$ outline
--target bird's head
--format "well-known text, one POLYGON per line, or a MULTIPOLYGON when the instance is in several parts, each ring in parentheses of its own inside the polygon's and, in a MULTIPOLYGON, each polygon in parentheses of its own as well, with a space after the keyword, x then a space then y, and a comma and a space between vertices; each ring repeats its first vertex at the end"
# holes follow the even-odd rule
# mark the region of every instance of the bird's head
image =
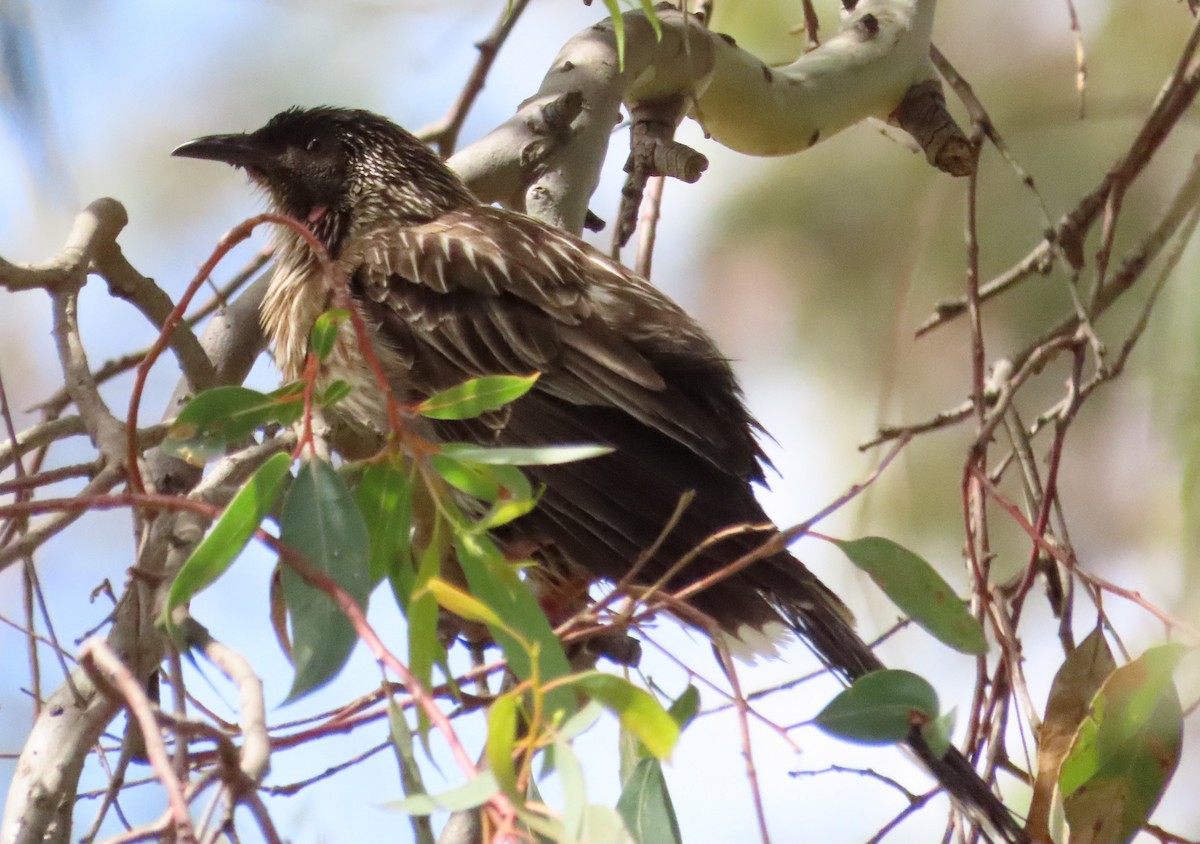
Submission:
POLYGON ((324 107, 308 109, 293 108, 276 115, 263 127, 251 133, 205 136, 181 145, 171 153, 176 156, 220 161, 245 170, 253 182, 264 190, 276 211, 301 221, 336 255, 346 235, 356 226, 406 225, 431 220, 450 210, 476 202, 466 188, 434 152, 409 133, 385 118, 367 111, 324 107))

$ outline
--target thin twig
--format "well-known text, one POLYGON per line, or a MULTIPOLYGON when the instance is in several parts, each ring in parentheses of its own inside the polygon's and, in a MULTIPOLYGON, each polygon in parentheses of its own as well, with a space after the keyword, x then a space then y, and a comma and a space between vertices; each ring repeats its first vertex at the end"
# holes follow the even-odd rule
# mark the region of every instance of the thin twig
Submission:
POLYGON ((479 56, 459 96, 449 112, 439 122, 423 128, 416 133, 421 139, 435 144, 443 158, 450 158, 457 145, 458 136, 471 108, 483 88, 495 58, 528 4, 529 0, 513 0, 506 7, 488 36, 476 44, 479 56))
POLYGON ((746 775, 751 792, 759 828, 759 833, 762 844, 770 844, 771 840, 767 826, 766 815, 756 769, 753 758, 748 716, 749 705, 741 689, 736 667, 724 639, 718 638, 713 641, 724 672, 731 685, 737 716, 746 775))
POLYGON ((141 730, 148 759, 167 794, 172 826, 179 841, 189 844, 196 844, 197 839, 192 825, 183 786, 172 767, 151 705, 141 685, 103 640, 93 638, 84 643, 79 654, 80 663, 99 687, 107 691, 111 689, 122 697, 141 730))

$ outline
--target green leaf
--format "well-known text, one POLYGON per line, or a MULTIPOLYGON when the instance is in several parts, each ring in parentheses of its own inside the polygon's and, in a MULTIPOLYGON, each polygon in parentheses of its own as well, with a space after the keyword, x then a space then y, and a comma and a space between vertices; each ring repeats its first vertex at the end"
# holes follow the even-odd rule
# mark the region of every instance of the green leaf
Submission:
POLYGON ((514 466, 502 465, 487 465, 463 461, 444 455, 433 455, 431 461, 436 472, 453 487, 492 505, 488 512, 475 524, 475 530, 487 530, 504 525, 526 514, 535 507, 538 499, 533 493, 529 482, 521 471, 514 466))
POLYGON ((418 412, 429 418, 445 420, 457 420, 473 418, 489 411, 498 409, 520 397, 530 390, 538 378, 537 373, 527 376, 495 375, 476 378, 429 397, 417 407, 418 412))
POLYGON ((432 592, 440 605, 463 619, 507 629, 496 613, 468 593, 437 577, 433 577, 425 584, 425 588, 432 592))
POLYGON ((695 717, 698 712, 700 703, 700 694, 697 687, 690 684, 681 695, 669 707, 668 712, 678 725, 681 731, 686 728, 695 717))
POLYGON ((570 685, 580 689, 590 698, 599 702, 619 717, 620 725, 635 735, 652 755, 661 759, 669 756, 679 737, 680 728, 674 719, 650 693, 617 676, 598 672, 588 672, 571 678, 570 685))
MULTIPOLYGON (((571 668, 563 650, 536 598, 488 537, 476 534, 457 532, 454 539, 458 559, 467 579, 470 593, 504 621, 504 626, 489 626, 489 631, 502 649, 511 669, 522 680, 532 679, 535 675, 541 684, 571 674, 571 668)), ((550 722, 559 717, 568 717, 579 708, 570 689, 559 687, 548 694, 545 701, 545 712, 550 722)))
POLYGON ((322 361, 326 360, 333 350, 340 330, 343 323, 350 319, 349 311, 342 309, 333 309, 322 314, 315 320, 310 337, 311 346, 318 359, 322 361))
POLYGON ((369 570, 372 586, 389 576, 397 581, 402 593, 402 606, 406 605, 411 592, 415 573, 410 557, 410 547, 412 528, 412 472, 384 463, 376 463, 367 467, 358 484, 355 497, 368 531, 370 544, 369 570))
POLYGON ((223 574, 249 541, 270 510, 279 494, 291 464, 290 454, 280 453, 272 456, 248 479, 226 508, 208 534, 194 550, 179 571, 171 585, 163 612, 159 622, 169 632, 172 628, 170 617, 173 609, 186 603, 223 574))
MULTIPOLYGON (((331 577, 361 606, 365 608, 371 587, 369 567, 369 535, 361 514, 337 472, 326 461, 310 460, 302 465, 287 495, 280 521, 281 541, 304 555, 311 564, 331 577)), ((309 585, 285 563, 282 573, 283 592, 292 627, 292 658, 296 673, 286 702, 291 702, 331 680, 343 667, 357 641, 355 629, 331 597, 318 588, 309 585)))
MULTIPOLYGON (((431 591, 424 588, 429 581, 438 576, 442 569, 444 549, 441 540, 442 525, 435 525, 434 534, 420 555, 419 565, 409 600, 405 609, 408 625, 409 668, 420 683, 427 688, 432 686, 433 665, 440 660, 444 662, 446 654, 445 648, 438 637, 438 625, 439 609, 436 599, 431 591)), ((422 735, 426 736, 430 724, 427 716, 421 711, 419 724, 422 735)))
POLYGON ((952 708, 924 726, 921 731, 924 738, 932 753, 939 759, 945 756, 951 745, 951 739, 957 715, 957 708, 952 708))
POLYGON ((655 758, 643 758, 635 766, 632 773, 625 781, 616 807, 628 831, 639 844, 681 844, 681 835, 677 818, 659 760, 655 758))
POLYGON ((612 453, 614 449, 608 446, 587 444, 534 447, 491 448, 464 443, 448 443, 441 446, 441 453, 462 462, 490 465, 553 465, 589 459, 612 453))
POLYGON ((382 805, 386 808, 414 815, 427 815, 439 811, 464 811, 481 805, 500 791, 494 772, 488 770, 481 770, 478 775, 463 785, 435 795, 415 794, 398 801, 391 801, 382 805))
POLYGON ((485 756, 500 788, 504 793, 513 798, 517 798, 516 777, 513 755, 518 726, 518 713, 519 699, 516 694, 510 692, 496 698, 489 709, 488 716, 488 731, 485 746, 485 756))
POLYGON ((1117 667, 1100 626, 1097 626, 1068 656, 1056 674, 1051 687, 1037 743, 1037 770, 1027 823, 1032 838, 1045 840, 1050 837, 1060 770, 1094 698, 1104 682, 1117 667))
POLYGON ((585 811, 587 807, 587 796, 583 769, 578 758, 568 743, 560 739, 553 743, 555 769, 558 774, 564 799, 563 816, 563 824, 568 840, 583 841, 585 811))
POLYGON ((299 419, 303 409, 302 402, 303 386, 292 382, 269 394, 239 386, 223 386, 204 391, 191 399, 171 425, 162 447, 169 453, 194 465, 203 465, 207 460, 224 452, 229 444, 246 439, 256 430, 269 424, 289 425, 299 419))
POLYGON ((641 0, 641 4, 643 13, 648 20, 655 34, 657 42, 662 40, 662 29, 653 0, 641 0))
POLYGON ((557 737, 564 741, 570 741, 592 727, 598 720, 603 711, 603 707, 598 702, 590 701, 585 706, 564 722, 557 732, 557 737))
MULTIPOLYGON (((475 498, 490 503, 497 501, 503 496, 505 487, 504 480, 494 469, 509 469, 519 474, 519 470, 512 467, 492 467, 464 462, 449 456, 439 454, 431 456, 431 463, 437 473, 453 487, 475 498)), ((529 487, 527 480, 523 486, 529 487)))
POLYGON ((825 732, 843 739, 864 744, 887 744, 903 741, 914 726, 924 726, 935 720, 940 713, 936 692, 928 682, 918 675, 902 670, 879 670, 863 676, 836 697, 814 718, 814 723, 825 732))
POLYGON ((507 524, 527 514, 536 507, 538 498, 530 498, 532 499, 500 501, 493 505, 489 510, 475 525, 475 530, 490 530, 507 524))
MULTIPOLYGON (((522 838, 528 837, 539 844, 556 844, 569 841, 562 823, 557 818, 553 818, 531 811, 523 806, 518 806, 516 813, 524 832, 532 833, 532 836, 522 836, 522 838)), ((604 844, 604 842, 590 842, 586 844, 604 844)))
POLYGON ((625 40, 624 23, 621 9, 618 0, 604 0, 604 3, 610 15, 612 21, 618 56, 618 70, 624 70, 625 45, 625 40))
POLYGON ((316 402, 321 408, 328 408, 333 406, 350 394, 351 390, 349 383, 341 379, 336 379, 317 397, 316 402))
POLYGON ((902 611, 928 632, 950 647, 967 654, 980 655, 987 653, 988 646, 985 634, 977 619, 970 614, 966 605, 928 562, 899 544, 881 537, 869 537, 856 540, 834 542, 860 569, 864 570, 902 611))
MULTIPOLYGON (((399 768, 402 787, 407 796, 427 796, 421 773, 415 757, 412 732, 403 713, 390 693, 386 697, 391 741, 399 768)), ((411 822, 417 844, 434 844, 435 840, 428 819, 414 813, 411 822)))
POLYGON ((620 815, 610 807, 593 804, 586 807, 584 813, 584 823, 581 839, 581 844, 636 844, 625 828, 620 815))
POLYGON ((1072 832, 1071 844, 1115 844, 1131 841, 1150 816, 1178 765, 1182 743, 1183 711, 1171 676, 1186 649, 1176 643, 1149 649, 1140 658, 1112 672, 1092 701, 1090 712, 1081 725, 1060 772, 1059 782, 1066 818, 1072 832))

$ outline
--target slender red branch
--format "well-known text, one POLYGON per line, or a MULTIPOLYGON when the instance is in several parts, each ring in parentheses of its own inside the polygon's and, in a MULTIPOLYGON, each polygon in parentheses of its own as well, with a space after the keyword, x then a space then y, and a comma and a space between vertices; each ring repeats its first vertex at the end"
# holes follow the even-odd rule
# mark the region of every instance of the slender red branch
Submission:
POLYGON ((718 653, 725 674, 731 685, 738 721, 747 780, 750 786, 762 844, 770 844, 771 840, 767 826, 765 810, 753 757, 748 716, 750 708, 745 696, 742 692, 734 663, 727 646, 722 639, 714 639, 714 646, 718 653))
POLYGON ((137 367, 126 423, 127 444, 126 449, 127 475, 131 489, 138 494, 147 492, 138 463, 137 423, 140 404, 146 381, 151 368, 168 345, 174 332, 195 295, 205 285, 218 264, 235 247, 250 236, 255 227, 265 222, 280 223, 288 219, 274 214, 264 214, 248 219, 232 229, 222 237, 217 246, 188 285, 180 299, 166 319, 158 336, 137 367))
POLYGON ((1200 629, 1178 619, 1146 600, 1137 592, 1120 587, 1103 578, 1082 569, 1072 556, 1037 533, 1036 529, 1021 512, 1019 507, 1000 492, 985 476, 981 476, 980 482, 989 496, 1010 515, 1035 543, 1083 580, 1096 587, 1130 601, 1153 615, 1170 628, 1183 631, 1200 643, 1200 629))
POLYGON ((307 356, 304 370, 302 400, 303 404, 302 419, 302 430, 297 444, 293 454, 294 459, 299 458, 306 447, 311 453, 315 453, 315 446, 313 439, 312 417, 313 413, 313 397, 317 376, 319 372, 319 361, 316 355, 310 350, 307 356))
POLYGON ((805 521, 788 529, 776 533, 759 547, 700 580, 693 583, 676 593, 674 597, 682 601, 726 579, 766 556, 782 550, 791 542, 803 535, 810 533, 814 525, 847 504, 877 480, 894 459, 912 438, 912 434, 904 434, 865 480, 852 486, 834 501, 805 521))
MULTIPOLYGON (((394 673, 406 687, 415 703, 425 711, 431 722, 444 736, 459 767, 469 777, 477 776, 479 770, 457 737, 448 717, 437 705, 435 699, 399 659, 389 651, 366 618, 365 613, 352 596, 328 575, 311 564, 302 554, 260 528, 256 532, 256 537, 271 549, 308 584, 323 591, 344 613, 375 658, 394 673)), ((190 511, 213 517, 219 512, 217 507, 206 502, 166 495, 143 493, 124 493, 87 498, 51 499, 0 506, 0 517, 49 511, 87 509, 112 509, 120 507, 149 507, 161 509, 190 511)), ((489 801, 502 827, 515 818, 515 811, 507 797, 496 793, 489 801)))

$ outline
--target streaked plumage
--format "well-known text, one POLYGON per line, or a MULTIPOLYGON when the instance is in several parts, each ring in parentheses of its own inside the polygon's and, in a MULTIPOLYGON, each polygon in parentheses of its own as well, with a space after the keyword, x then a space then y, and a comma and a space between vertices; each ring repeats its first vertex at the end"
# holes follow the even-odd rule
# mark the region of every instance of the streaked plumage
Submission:
MULTIPOLYGON (((386 119, 362 111, 315 109, 283 112, 254 134, 202 138, 176 150, 179 155, 220 160, 246 168, 280 211, 307 222, 346 273, 398 397, 409 402, 481 374, 542 372, 534 390, 503 411, 475 420, 435 423, 437 437, 503 446, 595 441, 613 446, 614 454, 584 462, 530 469, 547 490, 537 509, 508 526, 500 539, 534 545, 594 576, 617 581, 657 538, 686 491, 696 497, 644 568, 641 582, 652 583, 677 560, 724 527, 770 523, 751 492, 765 459, 756 441, 757 425, 746 409, 731 368, 704 331, 661 292, 576 238, 520 214, 480 205, 432 152, 386 119)), ((790 554, 779 552, 696 596, 689 602, 731 634, 762 643, 781 622, 797 631, 829 666, 851 679, 883 666, 850 626, 842 603, 790 554)), ((330 304, 331 290, 297 235, 280 228, 278 266, 262 317, 276 360, 287 377, 296 378, 303 366, 311 323, 330 304)), ((912 746, 947 787, 968 805, 986 806, 994 825, 1016 829, 958 753, 936 761, 919 739, 912 746)), ((375 430, 385 428, 382 406, 348 333, 323 375, 365 386, 350 412, 375 430)), ((712 546, 670 581, 673 590, 694 582, 758 546, 765 534, 744 533, 712 546)))

